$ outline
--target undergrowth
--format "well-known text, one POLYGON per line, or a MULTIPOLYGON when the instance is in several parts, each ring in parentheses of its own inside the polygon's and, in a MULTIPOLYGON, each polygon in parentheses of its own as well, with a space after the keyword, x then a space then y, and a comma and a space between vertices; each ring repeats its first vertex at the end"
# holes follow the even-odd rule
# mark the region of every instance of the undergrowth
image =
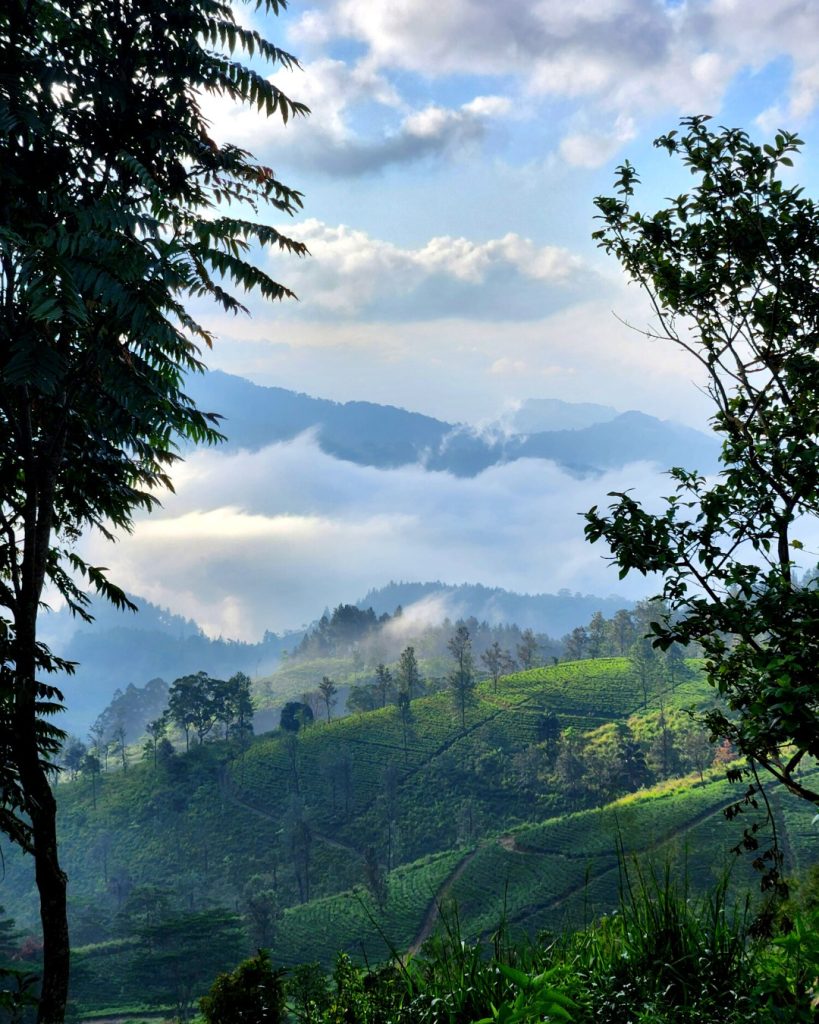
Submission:
POLYGON ((338 956, 332 980, 326 978, 318 964, 295 968, 283 985, 288 1008, 278 1020, 312 1024, 544 1024, 557 1021, 584 1024, 763 1024, 816 1022, 819 967, 819 910, 813 901, 787 906, 787 913, 760 916, 747 900, 731 904, 726 880, 704 896, 691 897, 685 880, 677 881, 669 867, 659 870, 622 859, 619 909, 580 931, 514 942, 505 923, 480 943, 463 940, 456 906, 442 906, 438 930, 415 957, 401 957, 396 950, 389 965, 374 968, 355 965, 345 953, 338 956), (778 932, 759 935, 758 921, 778 920, 778 932))

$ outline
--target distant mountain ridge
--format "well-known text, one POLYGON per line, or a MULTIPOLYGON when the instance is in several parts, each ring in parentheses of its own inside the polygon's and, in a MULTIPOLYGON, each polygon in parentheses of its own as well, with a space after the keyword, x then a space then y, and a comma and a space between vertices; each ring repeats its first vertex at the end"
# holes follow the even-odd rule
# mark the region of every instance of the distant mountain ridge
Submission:
MULTIPOLYGON (((92 602, 93 623, 73 619, 65 608, 44 617, 41 636, 62 656, 77 663, 76 674, 55 680, 66 695, 66 707, 58 723, 69 732, 83 736, 117 689, 124 690, 130 683, 140 687, 153 678, 162 678, 168 683, 182 675, 203 670, 222 679, 242 670, 255 679, 274 671, 284 651, 293 651, 306 632, 302 628, 278 634, 268 632, 257 644, 207 636, 195 621, 175 614, 137 596, 129 595, 141 609, 137 615, 117 610, 97 597, 92 602)), ((561 591, 556 594, 522 594, 478 584, 450 585, 440 581, 422 582, 392 582, 369 591, 356 605, 363 610, 372 607, 376 614, 393 613, 399 604, 422 623, 440 624, 445 619, 476 618, 494 625, 515 624, 559 639, 577 625, 586 624, 596 610, 609 617, 620 608, 629 607, 634 603, 616 596, 601 597, 561 591)))
POLYGON ((315 430, 319 445, 330 456, 363 465, 387 469, 416 463, 430 470, 470 477, 496 465, 524 458, 548 459, 582 476, 638 461, 651 461, 667 467, 681 465, 707 473, 717 467, 718 445, 713 436, 633 410, 618 414, 614 409, 589 403, 574 405, 550 399, 527 402, 512 419, 513 434, 496 427, 482 432, 470 426, 450 423, 395 407, 360 401, 340 403, 274 387, 264 387, 217 370, 188 381, 188 392, 202 409, 222 414, 227 450, 258 450, 270 444, 291 440, 308 430, 315 430), (521 424, 536 427, 544 423, 566 425, 560 429, 520 431, 521 424))
POLYGON ((399 605, 420 612, 419 602, 427 607, 431 618, 435 610, 440 609, 441 619, 445 613, 451 619, 474 617, 494 625, 513 624, 547 634, 554 639, 559 639, 577 626, 586 624, 595 612, 600 611, 607 619, 620 609, 633 607, 634 602, 615 595, 604 597, 561 590, 556 594, 522 594, 478 584, 449 585, 440 581, 424 582, 391 582, 383 587, 372 589, 356 604, 363 609, 371 607, 376 614, 393 613, 399 605))

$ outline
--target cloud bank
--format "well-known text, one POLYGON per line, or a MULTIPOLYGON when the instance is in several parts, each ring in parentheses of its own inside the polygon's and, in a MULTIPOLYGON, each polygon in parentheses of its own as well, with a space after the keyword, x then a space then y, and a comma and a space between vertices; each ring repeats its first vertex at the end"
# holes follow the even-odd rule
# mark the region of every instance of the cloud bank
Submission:
POLYGON ((384 471, 337 461, 321 452, 308 434, 290 443, 275 445, 256 453, 195 452, 175 473, 176 494, 166 497, 163 510, 137 523, 134 533, 112 547, 99 539, 86 541, 88 557, 110 567, 112 579, 127 580, 130 589, 196 620, 210 633, 254 640, 266 629, 297 627, 319 615, 324 607, 351 600, 392 579, 439 578, 450 583, 475 582, 526 592, 553 592, 565 587, 584 592, 645 594, 647 584, 642 579, 623 587, 602 558, 603 552, 584 543, 579 512, 604 500, 607 491, 633 485, 643 494, 659 494, 668 483, 655 467, 640 463, 594 479, 577 480, 548 462, 528 460, 494 468, 470 480, 413 467, 384 471))

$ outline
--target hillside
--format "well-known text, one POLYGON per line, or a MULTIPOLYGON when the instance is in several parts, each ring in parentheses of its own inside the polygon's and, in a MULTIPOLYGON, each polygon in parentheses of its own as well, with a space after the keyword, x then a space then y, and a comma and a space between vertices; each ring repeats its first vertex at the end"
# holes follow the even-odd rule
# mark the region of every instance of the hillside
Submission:
MULTIPOLYGON (((653 692, 644 708, 643 693, 627 659, 611 658, 530 670, 479 686, 462 728, 447 691, 414 700, 404 719, 396 706, 315 725, 302 734, 276 732, 256 737, 248 749, 212 742, 183 755, 171 752, 99 778, 81 777, 58 787, 64 864, 71 880, 71 918, 76 944, 92 944, 82 956, 78 996, 88 1007, 111 996, 102 981, 114 957, 129 962, 147 915, 213 913, 229 907, 243 915, 246 949, 253 944, 253 893, 267 893, 274 957, 287 963, 319 959, 327 965, 340 947, 376 960, 386 955, 385 938, 401 951, 418 944, 433 925, 443 896, 456 899, 464 933, 472 937, 492 930, 504 914, 517 931, 553 930, 613 907, 617 892, 616 837, 631 851, 672 855, 687 863, 693 886, 714 879, 738 830, 724 821, 720 810, 738 795, 717 770, 701 783, 696 772, 613 800, 601 788, 600 752, 619 735, 641 737, 651 763, 661 712, 676 729, 684 729, 676 708, 711 699, 696 674, 666 693, 653 692), (570 748, 597 768, 586 776, 585 790, 570 788, 556 767, 570 748)), ((18 921, 33 929, 34 898, 29 863, 7 848, 0 900, 18 921)), ((779 823, 792 858, 803 863, 811 857, 802 811, 782 803, 779 823)), ((738 883, 751 869, 745 859, 735 872, 738 883)), ((137 994, 126 985, 117 998, 133 1000, 137 994)))

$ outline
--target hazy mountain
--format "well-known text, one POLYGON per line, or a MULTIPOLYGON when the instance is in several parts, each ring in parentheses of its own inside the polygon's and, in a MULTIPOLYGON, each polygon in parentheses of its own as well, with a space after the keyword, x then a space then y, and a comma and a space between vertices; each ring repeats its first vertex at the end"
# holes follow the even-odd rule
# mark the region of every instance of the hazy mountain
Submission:
POLYGON ((371 590, 357 603, 360 608, 372 608, 376 614, 393 613, 399 605, 422 621, 438 624, 446 616, 453 620, 471 616, 491 624, 515 623, 522 628, 530 628, 558 639, 577 626, 586 624, 597 610, 610 618, 618 609, 631 607, 634 603, 617 596, 599 597, 562 590, 555 594, 521 594, 477 584, 448 585, 441 582, 391 582, 385 586, 371 590))
POLYGON ((322 449, 328 453, 360 464, 387 467, 420 461, 427 450, 437 448, 445 436, 453 429, 452 425, 423 415, 394 407, 365 402, 338 403, 274 387, 263 387, 238 377, 215 371, 189 379, 187 390, 203 410, 219 412, 224 418, 220 428, 229 438, 223 447, 230 449, 244 448, 255 450, 275 442, 289 440, 312 428, 316 428, 322 449))
POLYGON ((525 434, 537 433, 545 431, 580 429, 612 420, 618 416, 618 411, 612 407, 590 403, 570 403, 557 399, 532 399, 525 401, 511 418, 509 424, 513 432, 525 434))
POLYGON ((480 432, 466 425, 449 423, 398 408, 366 402, 339 403, 273 387, 264 387, 218 371, 191 380, 187 390, 204 410, 217 411, 224 417, 221 428, 228 438, 226 449, 259 449, 274 442, 290 440, 307 430, 315 429, 319 445, 326 453, 358 464, 386 468, 419 463, 432 470, 449 472, 459 476, 473 476, 494 465, 522 458, 546 458, 582 475, 640 460, 653 461, 665 466, 681 464, 707 472, 715 467, 719 447, 712 436, 635 411, 618 414, 608 407, 589 404, 573 405, 555 400, 538 400, 526 404, 513 424, 522 433, 480 432), (561 429, 540 429, 543 424, 562 425, 561 429))

